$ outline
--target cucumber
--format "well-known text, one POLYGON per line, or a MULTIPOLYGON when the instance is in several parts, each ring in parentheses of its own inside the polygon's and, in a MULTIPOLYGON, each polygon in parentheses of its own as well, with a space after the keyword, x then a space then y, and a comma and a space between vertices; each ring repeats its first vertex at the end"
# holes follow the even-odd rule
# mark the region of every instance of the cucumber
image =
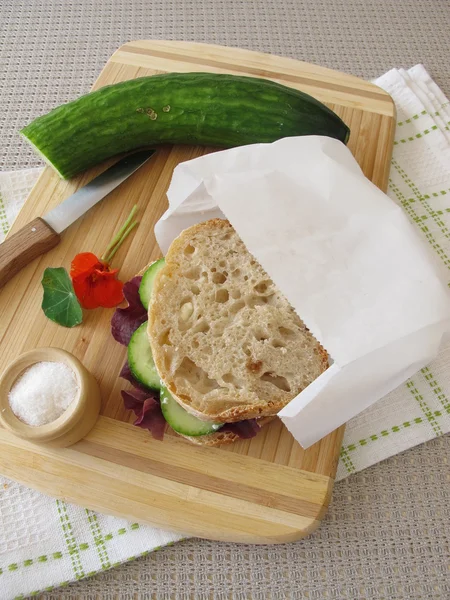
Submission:
POLYGON ((140 299, 145 309, 149 310, 148 309, 152 292, 154 279, 157 273, 165 264, 165 259, 161 258, 150 265, 145 272, 142 278, 139 288, 139 293, 140 299))
POLYGON ((158 391, 161 387, 160 377, 156 369, 147 335, 147 330, 148 322, 146 321, 134 332, 128 346, 128 362, 133 376, 141 383, 151 389, 158 391))
POLYGON ((265 79, 214 73, 169 73, 135 79, 104 87, 57 108, 33 121, 21 130, 21 134, 30 142, 38 153, 65 179, 117 154, 156 144, 167 143, 231 147, 255 143, 272 142, 283 137, 305 135, 322 135, 336 138, 346 143, 349 136, 349 128, 334 112, 308 94, 265 79))
POLYGON ((218 424, 202 421, 186 411, 173 397, 164 385, 161 384, 160 395, 160 399, 161 409, 164 417, 175 432, 194 437, 211 434, 219 430, 223 425, 222 423, 218 424))

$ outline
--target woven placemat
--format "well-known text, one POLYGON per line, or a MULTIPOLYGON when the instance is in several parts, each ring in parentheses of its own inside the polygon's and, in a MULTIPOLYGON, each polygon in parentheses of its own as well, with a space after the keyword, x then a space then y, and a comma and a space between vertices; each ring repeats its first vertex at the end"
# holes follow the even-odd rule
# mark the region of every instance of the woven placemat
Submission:
MULTIPOLYGON (((446 0, 261 0, 162 1, 130 0, 77 1, 55 0, 2 0, 0 38, 0 127, 2 143, 0 170, 41 165, 16 132, 34 117, 87 91, 112 52, 127 40, 148 38, 192 40, 254 49, 302 59, 371 79, 393 67, 408 67, 421 61, 446 94, 450 94, 450 65, 448 59, 448 32, 450 28, 450 3, 446 0)), ((320 530, 309 539, 283 546, 258 547, 190 540, 57 592, 41 595, 42 600, 92 598, 133 600, 137 598, 254 599, 306 598, 311 599, 448 599, 450 595, 449 561, 450 483, 450 436, 436 440, 381 463, 336 485, 332 506, 320 530)))

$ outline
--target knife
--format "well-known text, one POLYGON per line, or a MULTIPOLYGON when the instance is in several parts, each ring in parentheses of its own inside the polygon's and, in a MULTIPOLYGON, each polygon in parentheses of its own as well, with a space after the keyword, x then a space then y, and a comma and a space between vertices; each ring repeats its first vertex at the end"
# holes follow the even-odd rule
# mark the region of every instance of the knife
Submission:
POLYGON ((33 260, 58 244, 60 240, 60 233, 64 230, 129 177, 153 155, 156 150, 147 150, 134 153, 123 158, 77 191, 42 217, 36 218, 0 244, 0 288, 18 272, 33 260))

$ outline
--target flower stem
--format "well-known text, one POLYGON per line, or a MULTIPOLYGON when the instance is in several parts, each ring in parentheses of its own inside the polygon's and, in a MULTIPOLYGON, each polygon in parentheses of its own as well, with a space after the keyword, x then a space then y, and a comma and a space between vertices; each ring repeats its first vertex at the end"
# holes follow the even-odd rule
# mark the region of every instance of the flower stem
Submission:
POLYGON ((132 227, 129 226, 137 210, 137 205, 134 205, 128 217, 123 225, 107 247, 104 253, 100 259, 106 262, 109 262, 133 228, 138 222, 134 222, 132 227))
POLYGON ((112 259, 126 238, 132 230, 138 223, 138 221, 134 221, 134 222, 130 224, 126 230, 124 231, 122 236, 120 239, 112 249, 105 259, 102 256, 102 260, 105 260, 108 263, 110 263, 112 259))

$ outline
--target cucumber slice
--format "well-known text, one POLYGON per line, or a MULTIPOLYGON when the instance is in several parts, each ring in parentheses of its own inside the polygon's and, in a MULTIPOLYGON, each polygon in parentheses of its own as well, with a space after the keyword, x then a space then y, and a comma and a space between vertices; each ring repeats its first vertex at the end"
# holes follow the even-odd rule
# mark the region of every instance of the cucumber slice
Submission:
POLYGON ((160 390, 161 386, 160 377, 156 369, 147 335, 147 330, 148 322, 146 321, 134 332, 128 346, 128 362, 133 376, 141 383, 151 389, 160 390))
POLYGON ((139 295, 144 308, 148 310, 152 292, 154 279, 157 273, 165 264, 164 258, 161 258, 150 265, 145 272, 142 278, 141 283, 139 289, 139 295))
POLYGON ((219 430, 224 425, 221 423, 213 423, 202 421, 186 411, 173 397, 164 385, 161 384, 160 393, 160 399, 161 409, 164 417, 175 432, 190 436, 200 436, 210 434, 219 430))

